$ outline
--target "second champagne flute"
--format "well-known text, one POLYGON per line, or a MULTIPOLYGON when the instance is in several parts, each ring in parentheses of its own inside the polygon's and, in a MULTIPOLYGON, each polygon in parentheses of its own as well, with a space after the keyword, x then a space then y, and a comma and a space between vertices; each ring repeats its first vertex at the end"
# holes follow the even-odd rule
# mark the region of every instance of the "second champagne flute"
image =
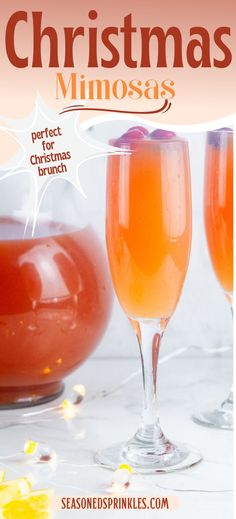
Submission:
MULTIPOLYGON (((231 310, 233 311, 233 131, 229 128, 221 128, 221 129, 210 131, 207 135, 205 168, 204 203, 204 210, 206 234, 209 252, 213 268, 217 278, 230 305, 231 310)), ((233 429, 233 391, 232 389, 227 399, 222 402, 219 406, 212 406, 212 408, 204 410, 193 416, 194 421, 202 425, 223 429, 233 429)))

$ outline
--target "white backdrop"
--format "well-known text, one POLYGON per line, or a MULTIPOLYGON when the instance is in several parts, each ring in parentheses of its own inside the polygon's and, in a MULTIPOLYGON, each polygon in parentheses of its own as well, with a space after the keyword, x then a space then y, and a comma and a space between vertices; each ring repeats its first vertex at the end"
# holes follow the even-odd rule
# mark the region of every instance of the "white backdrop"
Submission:
MULTIPOLYGON (((216 279, 210 263, 204 231, 203 218, 203 189, 205 138, 205 133, 191 133, 182 135, 189 143, 192 183, 193 215, 193 232, 191 256, 189 268, 181 298, 164 336, 162 348, 172 349, 178 347, 196 345, 209 348, 217 348, 223 346, 229 346, 232 342, 232 321, 230 308, 216 279)), ((105 335, 94 354, 100 356, 121 355, 130 356, 138 354, 137 344, 127 319, 120 308, 115 297, 112 316, 109 326, 105 335)), ((92 160, 84 166, 81 172, 82 183, 87 196, 87 201, 92 211, 92 219, 104 241, 105 191, 106 158, 92 160)), ((113 121, 111 129, 111 123, 102 123, 91 129, 91 136, 106 143, 110 137, 118 136, 134 123, 125 121, 113 121)))

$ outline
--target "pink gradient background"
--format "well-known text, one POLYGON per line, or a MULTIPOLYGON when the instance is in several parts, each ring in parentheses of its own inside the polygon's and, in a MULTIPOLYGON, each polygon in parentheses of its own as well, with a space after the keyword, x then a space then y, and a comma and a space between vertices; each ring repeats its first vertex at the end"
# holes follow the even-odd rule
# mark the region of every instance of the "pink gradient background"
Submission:
MULTIPOLYGON (((49 69, 47 65, 48 57, 48 42, 44 42, 44 69, 18 69, 11 65, 6 56, 5 45, 5 30, 8 19, 15 10, 28 10, 28 24, 20 23, 17 30, 17 48, 22 55, 32 55, 32 34, 31 11, 43 11, 43 24, 57 27, 60 43, 60 50, 63 64, 63 26, 98 26, 99 30, 110 25, 121 26, 125 15, 132 13, 134 26, 160 26, 166 29, 173 25, 182 29, 184 50, 189 39, 189 27, 198 25, 206 27, 211 35, 218 26, 231 26, 231 37, 224 37, 224 41, 228 43, 232 52, 235 47, 236 38, 233 23, 236 17, 236 0, 225 0, 221 2, 210 0, 198 0, 194 2, 170 0, 166 2, 154 0, 146 0, 142 2, 135 0, 120 0, 116 3, 105 0, 97 0, 86 2, 70 0, 63 2, 40 0, 13 0, 2 5, 1 12, 0 65, 1 69, 0 84, 0 115, 15 118, 28 114, 33 108, 36 93, 38 90, 47 103, 58 111, 72 102, 64 99, 56 100, 56 73, 64 68, 49 69), (95 9, 99 12, 97 21, 93 22, 88 19, 89 9, 95 9)), ((164 124, 192 124, 221 118, 236 111, 236 80, 234 55, 231 65, 224 69, 191 69, 188 65, 180 69, 156 69, 129 69, 121 63, 115 69, 86 69, 87 55, 87 39, 80 38, 75 47, 78 51, 79 62, 75 69, 64 69, 66 75, 71 72, 85 73, 86 77, 98 79, 106 78, 113 81, 119 77, 128 80, 137 78, 143 80, 153 78, 160 80, 167 78, 174 80, 176 93, 171 109, 166 113, 149 116, 151 120, 164 124)), ((148 110, 157 108, 155 101, 126 99, 128 100, 90 101, 87 106, 92 106, 133 110, 148 110)), ((134 46, 134 58, 139 59, 140 51, 137 42, 134 46)), ((83 117, 93 117, 100 113, 90 112, 83 117)), ((214 52, 215 57, 222 57, 221 53, 214 52)), ((119 48, 122 55, 122 36, 119 48)))

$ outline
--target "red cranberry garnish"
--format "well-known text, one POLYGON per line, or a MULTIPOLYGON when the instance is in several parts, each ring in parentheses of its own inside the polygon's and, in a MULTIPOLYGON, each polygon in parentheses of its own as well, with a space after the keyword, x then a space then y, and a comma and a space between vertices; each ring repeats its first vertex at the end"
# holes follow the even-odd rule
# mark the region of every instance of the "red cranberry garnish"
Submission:
POLYGON ((142 126, 132 126, 134 127, 130 127, 127 131, 129 133, 135 130, 138 130, 143 133, 144 136, 148 135, 149 131, 147 130, 148 129, 142 126))
POLYGON ((128 144, 132 142, 133 141, 141 140, 144 139, 145 136, 143 132, 138 129, 131 129, 125 133, 118 139, 117 140, 115 144, 118 147, 122 146, 122 144, 128 144))
POLYGON ((226 142, 227 137, 226 134, 230 134, 234 132, 233 131, 231 128, 227 127, 223 127, 216 130, 210 131, 209 131, 207 135, 208 143, 210 145, 217 149, 218 148, 223 145, 223 142, 226 142))
POLYGON ((149 135, 151 139, 170 139, 176 136, 177 135, 173 132, 168 130, 159 129, 155 129, 157 130, 152 131, 149 135))

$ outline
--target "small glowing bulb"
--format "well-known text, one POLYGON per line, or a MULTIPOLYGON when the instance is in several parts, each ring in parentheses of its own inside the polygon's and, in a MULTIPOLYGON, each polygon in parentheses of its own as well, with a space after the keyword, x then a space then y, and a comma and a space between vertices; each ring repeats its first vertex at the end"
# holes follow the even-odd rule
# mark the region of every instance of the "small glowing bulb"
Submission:
POLYGON ((80 384, 78 384, 73 386, 72 391, 70 395, 70 400, 74 405, 78 405, 84 398, 86 393, 86 389, 84 385, 80 384))
POLYGON ((84 397, 86 393, 86 389, 84 385, 82 384, 77 384, 73 386, 73 390, 79 394, 84 397))
POLYGON ((120 464, 118 468, 113 474, 112 481, 112 490, 115 492, 122 492, 126 490, 129 486, 132 472, 132 467, 127 464, 120 464))
POLYGON ((73 386, 67 397, 67 401, 71 403, 73 405, 78 405, 84 399, 86 392, 85 386, 81 384, 77 384, 73 386))
POLYGON ((34 454, 36 451, 38 446, 38 442, 36 442, 32 440, 27 440, 24 445, 24 449, 23 449, 25 454, 30 455, 34 454))
POLYGON ((63 409, 67 409, 71 407, 72 407, 73 404, 67 399, 64 399, 61 405, 61 406, 63 409))
POLYGON ((30 462, 37 463, 48 463, 55 462, 56 460, 56 454, 47 444, 41 443, 31 440, 27 440, 24 445, 24 452, 29 458, 30 456, 30 462))
POLYGON ((75 406, 70 400, 66 399, 62 402, 61 407, 63 413, 63 417, 65 420, 69 420, 74 418, 76 416, 77 412, 77 410, 75 406))
POLYGON ((66 399, 63 400, 59 407, 62 411, 64 420, 69 420, 75 417, 77 413, 77 411, 76 406, 81 403, 86 393, 86 390, 84 385, 80 384, 75 384, 72 388, 66 399))

